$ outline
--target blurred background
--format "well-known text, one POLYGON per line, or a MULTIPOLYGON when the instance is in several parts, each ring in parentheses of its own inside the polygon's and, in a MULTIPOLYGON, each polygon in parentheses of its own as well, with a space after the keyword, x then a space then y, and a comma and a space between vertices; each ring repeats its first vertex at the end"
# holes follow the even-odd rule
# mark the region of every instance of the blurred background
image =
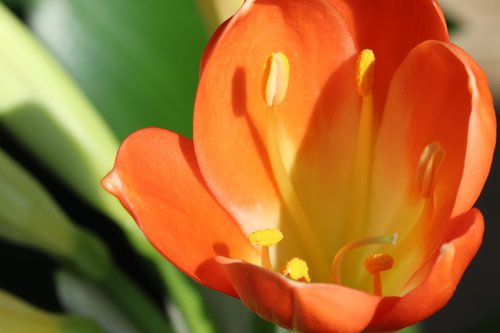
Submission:
MULTIPOLYGON (((0 4, 0 220, 0 291, 0 327, 0 332, 101 332, 101 326, 108 332, 271 332, 275 330, 248 312, 239 302, 192 283, 151 250, 128 216, 114 200, 102 191, 98 182, 112 165, 118 143, 135 130, 152 125, 170 129, 191 137, 192 112, 201 55, 213 29, 240 6, 237 0, 145 0, 141 1, 111 0, 2 0, 0 4), (163 322, 165 312, 171 320, 163 322), (123 299, 125 292, 133 298, 123 299)), ((500 210, 497 205, 499 181, 497 153, 490 177, 477 204, 485 216, 486 231, 483 245, 467 271, 450 303, 442 310, 419 326, 419 332, 500 332, 500 293, 498 257, 500 250, 500 210)), ((441 0, 453 41, 468 51, 487 73, 497 105, 500 100, 500 2, 493 0, 441 0)))

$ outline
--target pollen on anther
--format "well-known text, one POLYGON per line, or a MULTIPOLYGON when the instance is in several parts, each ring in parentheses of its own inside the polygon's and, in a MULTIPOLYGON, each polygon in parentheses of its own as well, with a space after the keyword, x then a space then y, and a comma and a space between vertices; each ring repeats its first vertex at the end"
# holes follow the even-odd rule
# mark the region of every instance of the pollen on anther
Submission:
POLYGON ((269 55, 265 62, 262 85, 264 99, 268 107, 277 106, 282 103, 287 93, 289 76, 289 61, 285 54, 281 52, 274 52, 269 55))
POLYGON ((373 274, 388 270, 392 268, 394 263, 394 261, 392 257, 388 254, 384 253, 380 253, 369 256, 365 259, 364 265, 367 271, 371 274, 373 274))
POLYGON ((309 269, 305 261, 296 257, 287 262, 285 267, 282 271, 282 274, 296 281, 306 282, 310 282, 311 280, 309 276, 309 269))
POLYGON ((264 230, 259 230, 251 233, 248 237, 251 244, 255 246, 266 247, 275 245, 279 243, 283 239, 283 235, 279 229, 262 229, 264 230))
POLYGON ((375 57, 373 51, 370 49, 363 49, 359 56, 357 63, 356 78, 358 94, 363 97, 371 96, 374 77, 375 67, 375 57))

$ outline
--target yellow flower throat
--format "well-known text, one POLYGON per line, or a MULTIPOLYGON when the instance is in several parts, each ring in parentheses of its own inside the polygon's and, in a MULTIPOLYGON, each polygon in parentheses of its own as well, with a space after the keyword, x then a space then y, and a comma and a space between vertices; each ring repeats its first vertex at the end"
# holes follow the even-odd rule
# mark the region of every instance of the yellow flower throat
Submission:
MULTIPOLYGON (((262 85, 263 98, 268 108, 267 118, 266 143, 268 156, 283 203, 291 218, 291 222, 306 250, 308 261, 324 276, 331 275, 331 283, 342 284, 341 269, 343 258, 351 251, 359 247, 374 244, 396 244, 397 234, 381 235, 356 240, 357 235, 361 235, 368 204, 368 188, 370 184, 375 136, 372 91, 375 69, 375 57, 373 51, 365 48, 358 56, 356 75, 357 91, 362 100, 361 110, 351 183, 348 195, 350 205, 346 219, 346 238, 352 240, 339 249, 333 258, 327 258, 318 241, 305 210, 301 203, 284 165, 277 137, 277 124, 275 110, 285 99, 288 87, 290 68, 289 61, 285 54, 278 52, 270 54, 265 62, 262 85)), ((444 150, 439 143, 433 142, 424 148, 417 168, 416 185, 424 199, 432 196, 440 166, 444 159, 444 150)), ((253 232, 248 236, 251 244, 261 249, 261 266, 273 270, 269 248, 278 244, 284 237, 279 229, 266 229, 253 232)), ((376 253, 366 258, 364 264, 366 271, 373 276, 373 294, 382 295, 382 282, 380 272, 392 269, 394 262, 393 257, 387 253, 376 253)), ((282 274, 296 281, 311 282, 308 265, 303 259, 293 257, 281 270, 282 274)))

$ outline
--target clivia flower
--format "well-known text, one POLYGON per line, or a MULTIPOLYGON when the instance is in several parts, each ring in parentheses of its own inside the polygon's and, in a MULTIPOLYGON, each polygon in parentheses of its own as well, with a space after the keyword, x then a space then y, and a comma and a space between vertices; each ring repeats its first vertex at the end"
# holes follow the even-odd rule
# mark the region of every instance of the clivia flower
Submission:
POLYGON ((464 51, 449 43, 442 12, 434 0, 247 0, 238 12, 216 31, 204 54, 195 108, 193 141, 163 129, 146 128, 129 136, 120 148, 114 168, 103 182, 106 189, 118 197, 156 248, 187 275, 206 286, 237 297, 262 318, 301 332, 355 332, 399 329, 419 321, 439 310, 449 299, 482 240, 483 215, 472 207, 481 191, 490 168, 495 140, 496 121, 485 74, 464 51))

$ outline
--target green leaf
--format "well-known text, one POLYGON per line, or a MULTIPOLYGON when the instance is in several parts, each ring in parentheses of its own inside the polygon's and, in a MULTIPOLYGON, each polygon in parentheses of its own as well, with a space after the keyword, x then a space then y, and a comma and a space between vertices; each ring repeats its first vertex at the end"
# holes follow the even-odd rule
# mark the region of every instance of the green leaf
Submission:
POLYGON ((8 240, 43 251, 46 254, 53 256, 67 266, 72 268, 82 276, 93 281, 109 295, 118 304, 120 309, 140 328, 146 333, 166 332, 170 331, 162 315, 146 296, 114 266, 110 260, 108 251, 100 240, 88 232, 71 223, 41 186, 23 170, 0 151, 0 218, 0 236, 8 240))
POLYGON ((102 329, 92 321, 80 317, 48 313, 40 309, 36 308, 22 300, 0 289, 0 331, 10 333, 25 333, 29 332, 46 333, 105 333, 102 329))
POLYGON ((33 178, 14 162, 0 149, 0 237, 16 243, 35 248, 58 258, 64 258, 70 256, 77 244, 77 233, 67 219, 40 185, 33 178))
POLYGON ((242 6, 244 0, 196 0, 201 12, 206 25, 209 32, 213 32, 218 26, 230 17, 235 14, 238 9, 242 6))
POLYGON ((102 189, 98 181, 112 168, 118 145, 116 138, 90 103, 61 69, 40 46, 23 26, 4 6, 0 3, 0 123, 50 169, 91 204, 113 216, 125 220, 123 209, 116 200, 102 189))
POLYGON ((423 332, 423 328, 421 324, 417 324, 412 326, 411 326, 398 331, 396 332, 401 333, 419 333, 423 332))
MULTIPOLYGON (((118 145, 112 133, 89 102, 74 84, 59 67, 46 53, 19 22, 0 3, 0 122, 41 161, 71 187, 82 197, 119 223, 137 250, 154 262, 163 278, 166 288, 189 291, 190 299, 199 306, 193 307, 181 307, 191 327, 205 327, 197 332, 206 333, 214 331, 207 321, 202 301, 197 290, 190 281, 173 267, 148 243, 131 218, 115 198, 103 190, 99 181, 112 167, 118 145)), ((86 251, 79 251, 78 260, 82 268, 91 273, 92 261, 86 251)), ((78 238, 78 246, 88 243, 89 239, 84 236, 78 238)))
POLYGON ((110 333, 140 333, 134 326, 132 321, 119 310, 116 307, 102 291, 94 285, 82 279, 67 271, 61 270, 56 273, 55 278, 57 293, 61 302, 65 309, 82 316, 93 319, 97 322, 110 333))
POLYGON ((28 21, 35 32, 71 74, 94 103, 120 139, 137 129, 149 126, 164 127, 187 136, 191 136, 193 104, 198 78, 198 70, 202 52, 207 39, 197 9, 192 0, 173 1, 157 0, 130 1, 116 0, 43 0, 34 2, 28 13, 28 21))

